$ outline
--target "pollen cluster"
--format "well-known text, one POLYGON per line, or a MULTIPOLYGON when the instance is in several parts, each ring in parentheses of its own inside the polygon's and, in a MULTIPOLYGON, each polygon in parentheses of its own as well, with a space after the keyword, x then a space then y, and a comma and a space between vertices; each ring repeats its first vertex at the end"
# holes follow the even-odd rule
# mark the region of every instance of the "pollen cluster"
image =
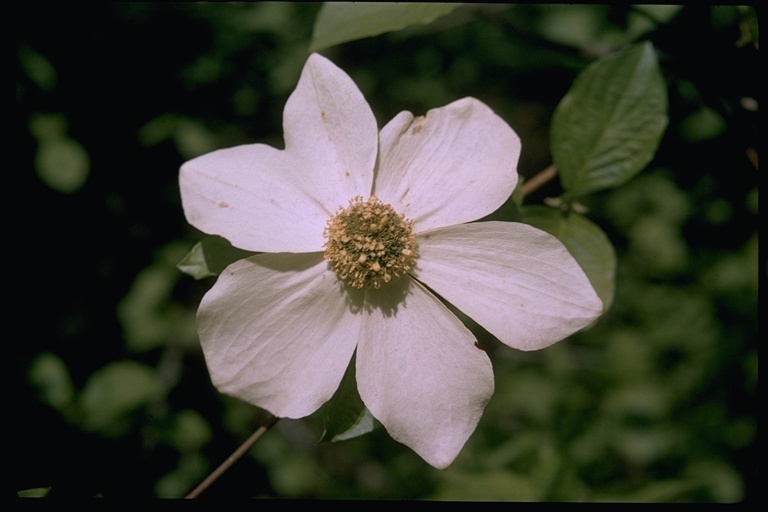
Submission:
POLYGON ((365 202, 360 195, 350 200, 347 208, 340 207, 336 214, 329 219, 324 231, 326 239, 324 257, 332 263, 333 270, 342 281, 356 288, 371 286, 376 288, 405 273, 414 265, 416 254, 416 245, 413 233, 413 222, 397 212, 388 204, 381 203, 374 195, 365 202))

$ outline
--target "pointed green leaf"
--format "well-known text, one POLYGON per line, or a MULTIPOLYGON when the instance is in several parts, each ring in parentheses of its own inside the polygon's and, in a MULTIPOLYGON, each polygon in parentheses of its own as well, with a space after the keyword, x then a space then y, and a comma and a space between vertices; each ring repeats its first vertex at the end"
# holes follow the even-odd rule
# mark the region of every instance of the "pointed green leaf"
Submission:
POLYGON ((217 275, 230 264, 236 261, 250 256, 255 253, 234 247, 226 239, 216 236, 210 236, 196 244, 178 264, 177 268, 182 272, 198 280, 208 277, 217 275))
POLYGON ((655 51, 651 43, 643 43, 597 61, 582 71, 556 109, 552 123, 552 154, 568 196, 573 197, 622 184, 644 168, 653 158, 667 124, 667 103, 666 86, 658 65, 655 51))
POLYGON ((309 50, 316 51, 338 44, 401 29, 414 24, 426 24, 462 5, 458 3, 398 3, 376 2, 325 2, 318 13, 309 50))
POLYGON ((585 217, 574 212, 563 212, 556 209, 543 206, 530 206, 523 209, 523 222, 538 228, 554 236, 563 243, 582 268, 602 301, 605 312, 610 306, 614 297, 615 283, 616 256, 612 244, 600 228, 585 217))
POLYGON ((331 400, 324 405, 323 412, 324 432, 320 441, 330 441, 335 442, 349 439, 363 435, 373 430, 376 425, 375 420, 362 401, 357 390, 354 367, 355 361, 353 357, 339 387, 331 400))

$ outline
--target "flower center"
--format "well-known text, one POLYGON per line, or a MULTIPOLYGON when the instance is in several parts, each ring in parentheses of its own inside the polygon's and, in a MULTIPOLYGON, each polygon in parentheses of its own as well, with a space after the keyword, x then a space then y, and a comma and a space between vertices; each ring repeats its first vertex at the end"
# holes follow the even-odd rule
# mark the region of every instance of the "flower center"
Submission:
POLYGON ((405 273, 414 265, 416 254, 416 245, 413 233, 413 221, 396 212, 389 204, 383 204, 373 195, 365 202, 360 195, 350 200, 347 208, 341 207, 328 221, 323 234, 326 239, 324 257, 332 263, 334 272, 344 282, 356 288, 371 286, 376 288, 405 273))

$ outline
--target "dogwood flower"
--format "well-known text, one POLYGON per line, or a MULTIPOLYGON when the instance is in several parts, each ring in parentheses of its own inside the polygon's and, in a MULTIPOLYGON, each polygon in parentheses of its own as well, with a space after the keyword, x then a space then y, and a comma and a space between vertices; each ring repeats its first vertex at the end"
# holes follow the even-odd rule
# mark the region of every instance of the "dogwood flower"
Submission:
POLYGON ((477 346, 475 337, 435 294, 465 313, 508 346, 525 351, 544 348, 591 323, 602 311, 602 304, 581 268, 561 243, 547 233, 518 222, 472 222, 498 209, 516 187, 520 140, 513 130, 486 105, 474 98, 464 98, 419 117, 402 111, 379 131, 373 113, 351 78, 327 59, 313 53, 304 66, 298 85, 286 103, 283 117, 285 149, 255 143, 216 151, 186 162, 180 170, 180 188, 186 219, 201 231, 225 237, 236 247, 260 253, 233 263, 222 272, 199 306, 196 325, 213 384, 221 391, 259 406, 279 417, 302 418, 316 411, 333 396, 354 354, 358 391, 366 407, 394 439, 408 446, 434 467, 445 468, 453 461, 476 426, 495 388, 490 358, 477 346))

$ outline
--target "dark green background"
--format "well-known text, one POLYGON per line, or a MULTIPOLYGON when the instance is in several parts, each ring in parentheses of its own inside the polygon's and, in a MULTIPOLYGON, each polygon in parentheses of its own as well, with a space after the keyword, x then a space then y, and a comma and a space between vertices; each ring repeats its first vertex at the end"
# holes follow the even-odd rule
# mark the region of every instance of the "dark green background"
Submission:
MULTIPOLYGON (((318 414, 304 421, 282 421, 203 497, 230 497, 666 501, 741 501, 757 495, 757 283, 758 279, 757 222, 757 167, 757 38, 754 11, 732 7, 683 7, 673 17, 636 28, 637 13, 628 7, 497 5, 460 9, 433 24, 340 45, 322 52, 353 77, 370 103, 381 126, 401 109, 419 114, 469 94, 486 102, 522 136, 521 174, 528 177, 549 165, 548 129, 552 111, 580 69, 618 44, 647 39, 655 44, 669 89, 670 123, 655 161, 624 187, 586 197, 589 217, 607 232, 619 256, 616 303, 596 326, 542 352, 520 354, 499 344, 473 325, 494 362, 497 390, 474 436, 449 471, 437 472, 381 430, 349 442, 315 445, 323 430, 318 414)), ((318 4, 22 3, 14 5, 16 114, 9 247, 14 247, 8 344, 13 347, 11 480, 15 491, 50 486, 49 497, 182 497, 257 427, 261 413, 248 405, 220 396, 211 385, 193 330, 195 306, 214 280, 194 281, 173 266, 202 235, 185 223, 176 179, 181 162, 215 148, 256 141, 281 146, 281 111, 304 63, 318 4), (105 418, 95 419, 82 390, 100 398, 93 376, 115 361, 139 362, 160 387, 148 397, 105 418), (52 188, 37 164, 45 138, 34 126, 41 117, 58 123, 58 140, 76 141, 87 155, 87 180, 67 193, 52 188), (74 395, 51 407, 50 390, 65 389, 70 378, 74 395), (68 372, 64 377, 40 363, 40 353, 68 372)), ((530 205, 561 192, 554 181, 526 200, 530 205)))

